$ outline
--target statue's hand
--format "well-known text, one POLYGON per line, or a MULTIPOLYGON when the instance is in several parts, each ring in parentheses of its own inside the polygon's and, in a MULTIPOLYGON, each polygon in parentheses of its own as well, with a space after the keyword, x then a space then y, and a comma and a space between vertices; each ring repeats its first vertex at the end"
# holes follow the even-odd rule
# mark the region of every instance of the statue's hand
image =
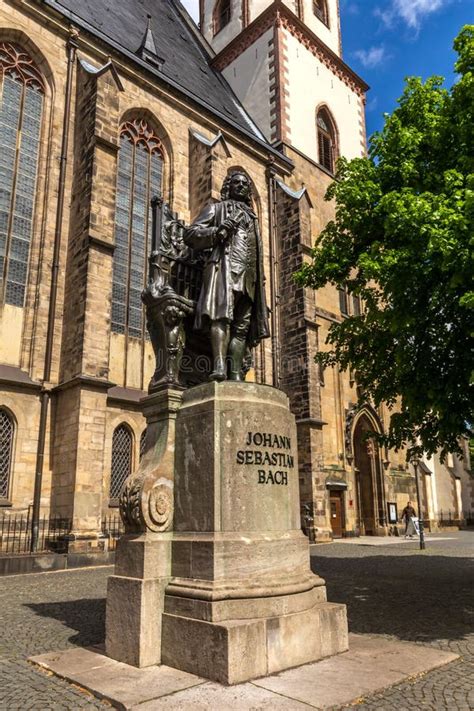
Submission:
POLYGON ((234 231, 238 228, 238 222, 231 218, 226 218, 219 227, 217 231, 217 235, 220 240, 223 241, 230 237, 234 231))

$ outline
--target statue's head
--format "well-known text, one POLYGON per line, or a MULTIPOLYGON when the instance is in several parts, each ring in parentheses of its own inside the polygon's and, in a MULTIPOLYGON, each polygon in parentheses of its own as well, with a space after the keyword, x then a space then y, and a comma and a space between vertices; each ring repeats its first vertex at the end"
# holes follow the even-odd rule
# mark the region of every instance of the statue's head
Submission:
POLYGON ((242 171, 234 171, 228 175, 224 181, 221 192, 221 198, 224 200, 230 199, 246 203, 247 205, 251 206, 252 192, 252 187, 248 176, 242 171))

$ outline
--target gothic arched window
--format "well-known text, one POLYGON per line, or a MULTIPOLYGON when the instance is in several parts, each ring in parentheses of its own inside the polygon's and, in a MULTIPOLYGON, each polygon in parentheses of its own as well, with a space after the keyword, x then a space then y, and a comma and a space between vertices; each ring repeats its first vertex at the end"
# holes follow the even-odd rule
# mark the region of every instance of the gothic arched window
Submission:
POLYGON ((0 500, 8 498, 10 485, 12 465, 13 453, 14 429, 15 427, 13 419, 5 409, 1 408, 0 411, 0 500))
POLYGON ((20 307, 24 305, 30 246, 32 236, 39 154, 45 90, 44 80, 32 58, 17 44, 1 41, 0 46, 0 301, 20 307))
POLYGON ((231 0, 217 0, 214 10, 213 15, 213 34, 215 35, 219 32, 230 22, 231 16, 231 0))
POLYGON ((333 122, 327 110, 323 108, 317 113, 318 156, 319 163, 328 170, 333 173, 335 168, 336 150, 335 131, 333 122))
POLYGON ((111 471, 110 488, 109 496, 111 500, 117 500, 125 481, 132 472, 133 437, 130 429, 126 424, 122 423, 113 431, 112 446, 111 471))
POLYGON ((112 304, 112 331, 136 338, 145 336, 145 328, 141 298, 141 292, 146 284, 147 270, 147 259, 151 244, 151 227, 150 200, 155 195, 162 195, 163 151, 161 142, 146 120, 136 120, 125 123, 122 127, 118 165, 115 230, 115 250, 114 254, 112 304))
POLYGON ((328 26, 329 25, 327 4, 326 0, 313 0, 313 11, 315 16, 325 24, 328 26))

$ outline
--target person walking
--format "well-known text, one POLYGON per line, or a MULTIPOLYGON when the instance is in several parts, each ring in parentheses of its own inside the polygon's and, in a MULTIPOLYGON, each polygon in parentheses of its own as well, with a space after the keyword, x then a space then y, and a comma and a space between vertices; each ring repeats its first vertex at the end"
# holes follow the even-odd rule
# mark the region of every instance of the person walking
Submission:
POLYGON ((405 524, 405 538, 413 538, 413 535, 416 531, 413 519, 416 518, 416 512, 410 500, 405 507, 402 512, 402 520, 405 524))

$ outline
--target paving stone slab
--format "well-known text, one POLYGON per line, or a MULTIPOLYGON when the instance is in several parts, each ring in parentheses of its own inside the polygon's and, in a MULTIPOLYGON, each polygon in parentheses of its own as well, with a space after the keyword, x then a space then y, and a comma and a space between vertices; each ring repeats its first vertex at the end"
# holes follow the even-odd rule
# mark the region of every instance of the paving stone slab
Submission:
POLYGON ((250 682, 234 686, 226 687, 213 682, 208 682, 202 685, 185 690, 172 695, 155 700, 133 707, 132 711, 280 711, 307 711, 313 707, 305 703, 286 697, 256 686, 250 682))
POLYGON ((138 704, 170 694, 205 682, 205 680, 191 674, 165 666, 140 669, 112 660, 93 648, 78 648, 31 657, 30 661, 77 685, 90 691, 99 698, 108 700, 118 708, 127 710, 138 704))
POLYGON ((110 659, 96 649, 74 649, 32 657, 30 661, 114 704, 117 708, 155 711, 191 708, 195 711, 221 709, 228 711, 240 711, 274 709, 297 711, 307 708, 325 709, 345 704, 398 683, 408 678, 443 665, 458 658, 457 654, 415 644, 390 640, 377 636, 351 634, 349 651, 331 658, 283 672, 248 683, 227 687, 166 666, 138 669, 110 659))
POLYGON ((415 644, 390 640, 377 636, 349 634, 349 651, 337 656, 259 680, 252 682, 263 688, 310 705, 318 709, 325 709, 346 704, 368 694, 372 694, 398 683, 408 678, 428 671, 458 659, 457 654, 415 644))

